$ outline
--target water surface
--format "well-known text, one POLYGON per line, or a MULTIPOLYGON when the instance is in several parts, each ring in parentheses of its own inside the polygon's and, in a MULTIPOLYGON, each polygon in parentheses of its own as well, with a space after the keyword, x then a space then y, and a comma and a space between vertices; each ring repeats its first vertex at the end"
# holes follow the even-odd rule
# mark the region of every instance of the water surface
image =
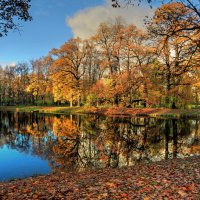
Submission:
POLYGON ((44 174, 56 171, 77 171, 109 167, 113 167, 131 166, 141 162, 150 162, 179 157, 186 157, 200 154, 200 121, 196 119, 157 119, 153 118, 107 117, 92 115, 83 115, 85 116, 76 115, 72 116, 39 114, 40 113, 26 113, 0 112, 0 180, 9 180, 13 178, 22 178, 31 176, 37 174, 44 174))

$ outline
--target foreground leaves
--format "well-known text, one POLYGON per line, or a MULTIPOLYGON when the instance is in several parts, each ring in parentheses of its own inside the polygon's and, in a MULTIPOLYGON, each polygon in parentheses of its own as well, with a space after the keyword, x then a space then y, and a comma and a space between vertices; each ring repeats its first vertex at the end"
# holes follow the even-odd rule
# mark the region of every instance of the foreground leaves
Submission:
POLYGON ((170 160, 147 164, 139 164, 134 167, 117 169, 106 169, 95 171, 91 171, 76 173, 73 172, 69 173, 54 174, 45 176, 39 176, 34 178, 30 178, 22 180, 18 180, 6 183, 0 183, 0 199, 142 199, 146 200, 155 199, 200 199, 200 156, 190 157, 191 158, 170 160))

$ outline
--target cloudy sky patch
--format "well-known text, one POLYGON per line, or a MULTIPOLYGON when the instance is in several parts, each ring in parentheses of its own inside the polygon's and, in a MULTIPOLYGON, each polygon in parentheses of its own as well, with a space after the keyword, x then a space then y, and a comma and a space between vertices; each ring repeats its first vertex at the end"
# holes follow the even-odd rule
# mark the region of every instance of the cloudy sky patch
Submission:
POLYGON ((74 37, 80 37, 84 39, 89 37, 95 33, 100 23, 105 22, 111 22, 115 20, 115 18, 119 17, 120 16, 129 24, 133 23, 134 24, 138 27, 140 28, 144 28, 144 20, 145 16, 149 16, 150 18, 153 14, 153 10, 148 6, 150 5, 131 6, 122 8, 112 8, 111 3, 110 5, 110 0, 106 0, 108 1, 103 5, 98 6, 82 10, 76 13, 71 17, 66 20, 68 25, 71 29, 74 35, 74 37))
POLYGON ((15 61, 11 62, 5 62, 1 61, 3 62, 0 61, 0 66, 4 68, 4 67, 9 66, 15 66, 16 64, 16 62, 15 61))

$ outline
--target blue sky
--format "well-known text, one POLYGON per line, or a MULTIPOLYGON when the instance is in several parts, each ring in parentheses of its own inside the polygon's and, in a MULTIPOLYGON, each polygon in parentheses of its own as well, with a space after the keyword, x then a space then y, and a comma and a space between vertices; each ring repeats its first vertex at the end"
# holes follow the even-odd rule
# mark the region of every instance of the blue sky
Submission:
POLYGON ((47 55, 52 48, 58 48, 66 41, 75 36, 86 38, 93 34, 100 22, 105 21, 118 16, 119 15, 126 19, 128 23, 133 22, 137 25, 141 26, 142 20, 141 14, 143 16, 152 12, 146 6, 140 6, 139 8, 121 9, 116 9, 112 8, 108 0, 31 0, 31 8, 30 12, 33 18, 32 22, 21 23, 22 27, 20 33, 17 31, 10 31, 8 35, 0 38, 0 65, 3 65, 27 61, 47 55))
POLYGON ((30 12, 34 21, 23 23, 22 22, 21 33, 14 31, 9 32, 8 36, 0 38, 0 64, 10 63, 15 62, 22 61, 26 61, 33 58, 37 58, 45 55, 54 47, 59 47, 63 43, 73 36, 71 31, 66 22, 66 18, 73 16, 77 12, 81 10, 86 8, 95 6, 103 3, 103 0, 40 0, 31 0, 31 8, 30 12))

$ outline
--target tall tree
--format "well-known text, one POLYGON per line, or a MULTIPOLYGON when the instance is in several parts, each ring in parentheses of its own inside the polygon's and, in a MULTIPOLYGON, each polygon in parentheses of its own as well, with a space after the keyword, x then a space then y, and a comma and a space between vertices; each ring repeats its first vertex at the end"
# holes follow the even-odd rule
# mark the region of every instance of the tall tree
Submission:
POLYGON ((49 68, 53 61, 52 61, 50 57, 46 56, 48 57, 43 57, 39 59, 33 60, 31 62, 32 72, 29 74, 30 78, 29 84, 27 86, 27 92, 31 93, 33 96, 33 102, 36 101, 35 103, 38 104, 45 104, 45 98, 51 96, 49 95, 51 88, 51 82, 49 78, 49 68))
POLYGON ((177 37, 189 39, 194 43, 195 43, 198 48, 200 47, 200 39, 199 41, 200 33, 200 19, 197 15, 193 9, 187 7, 182 3, 177 2, 173 2, 169 4, 163 4, 160 8, 156 9, 154 16, 152 20, 148 22, 148 25, 151 25, 151 30, 150 30, 153 34, 164 38, 166 42, 169 38, 177 37), (159 25, 155 24, 158 23, 159 25))
POLYGON ((70 103, 71 107, 74 98, 77 102, 77 106, 80 106, 80 102, 82 87, 81 83, 84 75, 86 71, 87 51, 87 43, 79 38, 75 38, 70 40, 61 46, 60 49, 52 49, 51 54, 57 57, 52 65, 52 75, 54 79, 61 80, 61 85, 66 85, 63 87, 67 89, 67 91, 62 91, 71 95, 69 96, 71 97, 64 95, 69 99, 65 99, 70 101, 70 103), (57 78, 59 77, 60 79, 57 78))
MULTIPOLYGON (((162 0, 161 3, 165 4, 172 3, 176 3, 176 2, 180 3, 186 8, 192 11, 194 15, 190 16, 186 16, 187 21, 190 22, 191 18, 195 19, 195 23, 193 23, 188 26, 185 26, 189 24, 181 24, 181 26, 177 27, 176 26, 176 30, 173 29, 172 33, 171 31, 171 35, 168 35, 169 37, 175 34, 183 31, 192 30, 200 30, 200 0, 162 0)), ((125 3, 127 5, 132 5, 137 4, 138 6, 141 2, 148 3, 151 7, 155 1, 156 2, 158 1, 154 0, 111 0, 113 4, 113 7, 119 7, 125 3)), ((176 17, 174 14, 173 17, 176 17)), ((170 20, 170 18, 167 19, 170 20)))
POLYGON ((26 92, 26 88, 28 84, 29 86, 29 73, 30 67, 28 63, 18 63, 15 67, 15 79, 16 95, 16 100, 18 104, 24 104, 28 102, 29 100, 29 96, 26 92))
POLYGON ((175 102, 179 86, 188 85, 190 76, 192 79, 191 72, 196 68, 198 64, 197 60, 199 53, 199 49, 195 39, 197 35, 196 31, 194 32, 187 31, 177 32, 175 27, 179 27, 181 23, 188 24, 186 16, 193 16, 192 11, 184 6, 182 3, 172 3, 170 4, 165 4, 163 5, 155 11, 155 15, 153 19, 150 23, 149 30, 157 40, 158 44, 157 48, 161 61, 161 66, 159 74, 162 75, 163 84, 166 90, 166 103, 169 104, 169 97, 172 96, 172 107, 175 107, 175 102), (174 29, 177 34, 170 34, 174 29), (166 39, 167 35, 171 35, 167 40, 166 39))
POLYGON ((123 51, 123 57, 122 55, 124 65, 127 72, 129 74, 127 82, 131 81, 130 82, 132 85, 132 90, 130 87, 130 93, 133 89, 133 85, 135 86, 137 85, 139 90, 140 90, 144 91, 140 93, 139 98, 143 99, 144 101, 148 103, 149 89, 147 88, 151 86, 150 79, 150 66, 153 61, 155 58, 155 48, 153 48, 151 43, 150 42, 150 38, 146 32, 139 29, 135 26, 134 25, 130 25, 124 30, 122 46, 123 51))

